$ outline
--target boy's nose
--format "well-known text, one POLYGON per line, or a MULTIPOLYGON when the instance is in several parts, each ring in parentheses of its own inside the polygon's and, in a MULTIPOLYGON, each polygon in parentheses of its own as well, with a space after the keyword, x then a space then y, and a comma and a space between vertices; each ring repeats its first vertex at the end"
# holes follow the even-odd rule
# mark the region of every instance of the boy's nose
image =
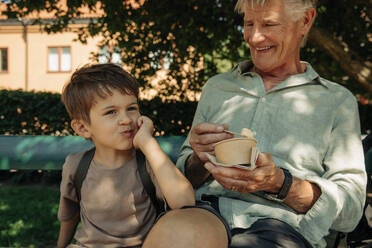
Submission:
POLYGON ((119 118, 118 123, 120 124, 118 125, 123 125, 130 124, 132 121, 131 117, 130 119, 128 115, 124 114, 122 114, 119 118))

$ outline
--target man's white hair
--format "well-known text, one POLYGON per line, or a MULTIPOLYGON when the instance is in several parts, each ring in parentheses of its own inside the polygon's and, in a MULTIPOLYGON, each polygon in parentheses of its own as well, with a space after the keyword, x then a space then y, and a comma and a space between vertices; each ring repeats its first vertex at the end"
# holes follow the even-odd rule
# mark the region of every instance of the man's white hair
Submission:
MULTIPOLYGON (((316 8, 316 6, 317 0, 284 0, 285 2, 285 6, 287 13, 290 17, 292 21, 296 21, 302 17, 306 11, 310 8, 316 8)), ((277 0, 238 0, 234 9, 240 13, 244 13, 246 8, 250 5, 249 4, 253 7, 255 5, 259 5, 263 6, 270 1, 279 1, 277 0)))
MULTIPOLYGON (((286 13, 289 15, 291 20, 295 22, 296 21, 303 17, 306 11, 311 8, 316 8, 317 0, 284 0, 286 13)), ((249 5, 253 8, 254 5, 259 5, 263 6, 269 2, 270 1, 279 1, 277 0, 238 0, 235 6, 235 11, 239 12, 240 13, 244 13, 246 9, 249 5)), ((303 47, 305 46, 308 34, 307 36, 304 36, 300 46, 303 47)))

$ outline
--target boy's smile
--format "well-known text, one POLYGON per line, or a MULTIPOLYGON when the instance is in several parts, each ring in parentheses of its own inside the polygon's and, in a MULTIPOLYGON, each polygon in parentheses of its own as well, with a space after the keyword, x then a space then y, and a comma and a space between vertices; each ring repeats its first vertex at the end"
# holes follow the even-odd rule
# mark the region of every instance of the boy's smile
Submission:
POLYGON ((139 107, 137 102, 137 98, 133 95, 126 95, 117 90, 112 90, 112 95, 107 95, 105 99, 98 96, 95 97, 93 106, 90 111, 90 124, 86 125, 87 132, 98 150, 108 152, 118 150, 129 150, 133 149, 133 139, 138 129, 137 120, 140 116, 139 107))

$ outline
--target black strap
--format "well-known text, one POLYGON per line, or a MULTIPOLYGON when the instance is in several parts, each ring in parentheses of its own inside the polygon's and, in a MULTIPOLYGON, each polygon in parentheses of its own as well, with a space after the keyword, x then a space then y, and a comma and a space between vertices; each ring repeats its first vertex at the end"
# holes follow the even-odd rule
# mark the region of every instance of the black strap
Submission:
POLYGON ((79 163, 74 179, 74 184, 76 191, 77 197, 80 202, 81 198, 81 190, 82 184, 86 176, 92 160, 95 153, 95 147, 93 147, 93 148, 85 152, 82 158, 79 163))
MULTIPOLYGON (((156 192, 155 187, 146 168, 146 162, 144 154, 140 150, 136 150, 136 157, 139 174, 141 180, 146 192, 149 196, 153 205, 154 205, 156 209, 157 215, 164 211, 164 207, 158 200, 156 196, 156 192)), ((77 197, 80 202, 81 199, 81 190, 82 184, 86 176, 92 160, 94 156, 95 152, 95 147, 85 152, 82 158, 79 163, 74 179, 74 184, 76 191, 77 197)))
POLYGON ((146 192, 149 196, 152 202, 156 209, 157 215, 164 211, 164 207, 158 200, 156 196, 156 192, 155 187, 150 177, 146 168, 146 163, 144 154, 139 150, 136 150, 136 156, 138 169, 141 180, 146 192))

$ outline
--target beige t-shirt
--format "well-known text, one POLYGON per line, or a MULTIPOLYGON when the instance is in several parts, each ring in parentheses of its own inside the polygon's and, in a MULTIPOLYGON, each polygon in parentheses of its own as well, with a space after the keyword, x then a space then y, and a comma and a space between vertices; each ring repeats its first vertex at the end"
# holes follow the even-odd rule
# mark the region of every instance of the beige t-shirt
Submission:
MULTIPOLYGON (((81 188, 80 216, 81 220, 81 225, 75 234, 75 238, 81 246, 92 248, 103 246, 108 248, 119 247, 128 247, 141 245, 144 238, 154 223, 156 216, 156 211, 142 184, 137 167, 136 158, 134 158, 119 168, 112 169, 106 168, 92 160, 91 164, 81 188)), ((60 187, 61 194, 58 215, 59 221, 68 221, 76 214, 79 209, 75 188, 73 184, 73 178, 76 172, 78 164, 82 157, 83 153, 72 154, 67 157, 63 166, 62 179, 60 187)), ((155 186, 158 198, 163 199, 163 196, 151 169, 147 163, 147 169, 155 186)))

